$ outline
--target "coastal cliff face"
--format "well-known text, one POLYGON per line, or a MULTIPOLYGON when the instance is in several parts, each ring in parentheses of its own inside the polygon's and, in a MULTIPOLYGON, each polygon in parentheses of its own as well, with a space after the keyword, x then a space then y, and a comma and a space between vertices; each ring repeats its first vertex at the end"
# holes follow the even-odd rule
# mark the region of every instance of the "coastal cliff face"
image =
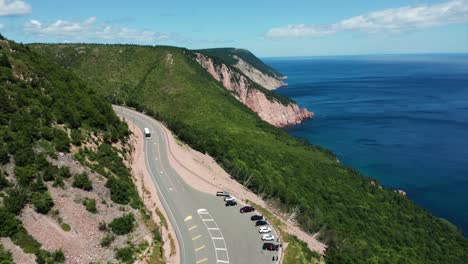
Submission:
POLYGON ((277 127, 281 127, 299 124, 304 120, 313 117, 313 113, 304 108, 299 108, 296 104, 292 102, 285 104, 273 98, 268 98, 265 93, 254 87, 255 86, 249 78, 256 80, 260 80, 260 83, 268 83, 272 87, 280 83, 272 81, 273 77, 265 78, 266 74, 258 74, 259 71, 241 60, 240 60, 237 68, 245 74, 239 67, 249 72, 250 76, 246 74, 248 78, 224 64, 215 64, 212 59, 199 53, 195 53, 197 62, 211 74, 214 78, 222 83, 225 88, 232 92, 235 97, 253 111, 257 113, 260 118, 269 123, 277 127))
POLYGON ((238 69, 249 78, 253 81, 265 88, 269 90, 273 90, 288 84, 283 81, 284 78, 273 76, 268 75, 262 72, 251 65, 238 56, 233 57, 239 61, 233 66, 238 69))

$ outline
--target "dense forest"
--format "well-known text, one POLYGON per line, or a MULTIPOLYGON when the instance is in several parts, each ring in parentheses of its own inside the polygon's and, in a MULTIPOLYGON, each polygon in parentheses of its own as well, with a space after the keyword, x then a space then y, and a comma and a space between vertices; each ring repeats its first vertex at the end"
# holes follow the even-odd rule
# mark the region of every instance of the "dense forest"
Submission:
POLYGON ((97 94, 103 95, 111 102, 134 107, 164 122, 179 138, 198 150, 209 154, 237 180, 279 207, 286 212, 299 211, 296 219, 302 228, 311 233, 318 233, 319 238, 329 245, 325 258, 328 263, 468 263, 468 242, 457 228, 447 221, 436 217, 416 205, 406 197, 381 187, 378 182, 361 174, 355 170, 338 163, 333 153, 290 136, 284 130, 278 129, 262 121, 251 111, 232 97, 227 90, 194 61, 192 52, 185 49, 166 47, 146 47, 126 45, 55 45, 35 44, 30 47, 70 69, 94 88, 97 94))
MULTIPOLYGON (((143 210, 142 204, 131 179, 129 170, 124 164, 116 149, 112 147, 112 143, 126 140, 129 134, 127 126, 115 115, 110 104, 101 97, 84 82, 78 79, 74 74, 32 51, 25 45, 6 40, 0 34, 0 223, 0 237, 8 237, 26 253, 34 254, 38 263, 63 263, 66 257, 61 250, 51 252, 43 249, 40 243, 33 238, 24 227, 19 216, 26 205, 32 205, 36 212, 42 214, 55 214, 50 209, 55 205, 50 194, 49 185, 59 188, 64 188, 64 181, 73 181, 73 187, 91 191, 93 187, 86 173, 72 175, 68 167, 64 166, 59 167, 50 163, 61 153, 70 153, 72 148, 80 146, 91 137, 102 138, 102 142, 96 152, 90 151, 77 153, 76 158, 86 158, 92 162, 96 171, 106 171, 102 175, 107 177, 107 185, 113 202, 123 205, 129 204, 135 208, 143 210)), ((4 247, 0 245, 0 263, 12 263, 11 254, 5 251, 4 247)), ((90 213, 96 213, 96 200, 88 200, 83 204, 90 213)), ((70 230, 69 226, 62 222, 62 228, 66 231, 70 230)))

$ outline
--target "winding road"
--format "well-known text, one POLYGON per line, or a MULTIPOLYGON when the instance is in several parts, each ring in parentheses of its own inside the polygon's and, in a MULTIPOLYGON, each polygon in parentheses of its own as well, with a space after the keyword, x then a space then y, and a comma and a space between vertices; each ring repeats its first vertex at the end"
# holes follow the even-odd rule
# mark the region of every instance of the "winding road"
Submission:
POLYGON ((158 194, 175 230, 180 249, 181 263, 194 264, 206 264, 210 263, 223 264, 239 264, 274 263, 271 258, 277 255, 277 252, 270 252, 262 250, 263 243, 260 235, 250 218, 253 213, 239 214, 240 205, 233 207, 225 207, 223 198, 195 190, 185 182, 171 166, 169 162, 165 130, 160 123, 152 118, 138 112, 119 106, 113 106, 115 112, 119 115, 132 122, 142 131, 146 126, 152 133, 152 139, 145 139, 145 156, 147 169, 158 191, 158 194))

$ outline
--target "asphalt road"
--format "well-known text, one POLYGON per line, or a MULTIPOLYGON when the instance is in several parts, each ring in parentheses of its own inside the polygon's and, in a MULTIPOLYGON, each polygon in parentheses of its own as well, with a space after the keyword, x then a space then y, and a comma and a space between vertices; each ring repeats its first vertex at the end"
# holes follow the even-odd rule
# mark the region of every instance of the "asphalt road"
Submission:
POLYGON ((219 263, 245 264, 264 263, 275 263, 271 257, 277 256, 279 252, 270 252, 262 250, 263 243, 255 225, 249 218, 255 213, 240 214, 239 210, 242 206, 225 207, 223 197, 217 197, 213 194, 208 194, 197 191, 186 184, 169 163, 165 139, 165 131, 161 128, 161 124, 155 120, 138 112, 118 106, 114 106, 114 111, 129 120, 142 131, 145 127, 149 128, 153 138, 145 140, 145 150, 146 166, 157 188, 158 193, 177 235, 182 263, 198 264, 219 263))

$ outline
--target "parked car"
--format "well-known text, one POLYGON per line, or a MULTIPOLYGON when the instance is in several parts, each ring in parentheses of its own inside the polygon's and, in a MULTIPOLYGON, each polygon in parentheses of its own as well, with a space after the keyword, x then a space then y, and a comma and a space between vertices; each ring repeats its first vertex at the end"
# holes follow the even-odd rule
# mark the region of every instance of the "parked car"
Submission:
POLYGON ((224 198, 225 203, 226 202, 231 201, 235 201, 235 198, 231 196, 228 196, 224 198))
POLYGON ((268 233, 272 231, 271 227, 267 226, 261 226, 258 231, 260 233, 268 233))
POLYGON ((279 247, 278 245, 271 243, 264 243, 262 248, 264 249, 262 250, 274 251, 278 251, 279 247))
POLYGON ((226 196, 226 197, 231 195, 227 192, 225 191, 218 191, 217 193, 216 191, 216 196, 226 196))
POLYGON ((261 239, 264 241, 274 241, 275 239, 273 235, 271 234, 264 234, 261 239))
POLYGON ((255 208, 251 206, 245 206, 240 209, 240 213, 246 213, 255 211, 255 208))
POLYGON ((269 224, 265 221, 261 220, 256 222, 256 226, 263 226, 269 224))
POLYGON ((252 217, 251 215, 251 220, 254 221, 263 220, 263 216, 261 215, 253 215, 252 217))
POLYGON ((231 201, 227 201, 225 204, 225 206, 236 206, 237 204, 238 203, 234 200, 229 200, 231 201))

